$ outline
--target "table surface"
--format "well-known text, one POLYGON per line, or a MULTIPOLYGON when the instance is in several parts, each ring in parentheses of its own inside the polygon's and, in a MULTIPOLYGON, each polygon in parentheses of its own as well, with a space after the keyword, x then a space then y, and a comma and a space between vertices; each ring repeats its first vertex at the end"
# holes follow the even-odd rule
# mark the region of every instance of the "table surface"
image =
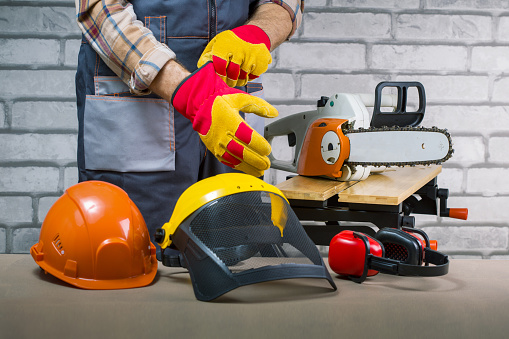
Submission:
POLYGON ((441 171, 442 167, 438 165, 420 166, 412 167, 392 168, 380 173, 371 174, 366 180, 360 181, 340 182, 325 178, 313 177, 296 176, 277 185, 278 187, 288 199, 311 200, 324 201, 337 194, 340 202, 391 205, 398 205, 411 195, 438 175, 441 171))
POLYGON ((188 272, 183 269, 160 267, 153 283, 147 287, 124 290, 94 291, 78 289, 44 273, 27 254, 2 254, 0 258, 0 338, 158 338, 392 338, 506 338, 509 330, 509 260, 475 260, 459 259, 451 261, 449 274, 442 277, 402 277, 378 274, 360 285, 333 275, 339 291, 333 291, 324 279, 292 279, 268 282, 241 287, 211 302, 200 302, 195 299, 188 272))

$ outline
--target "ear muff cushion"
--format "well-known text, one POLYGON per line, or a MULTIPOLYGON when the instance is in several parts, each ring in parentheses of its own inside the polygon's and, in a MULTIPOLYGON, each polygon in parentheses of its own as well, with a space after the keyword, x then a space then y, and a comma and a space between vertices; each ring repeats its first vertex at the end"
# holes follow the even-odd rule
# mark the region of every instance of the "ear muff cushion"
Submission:
POLYGON ((398 260, 410 265, 421 265, 423 258, 423 249, 420 241, 415 237, 399 229, 385 228, 377 232, 375 238, 381 242, 385 249, 385 257, 391 259, 398 260))
MULTIPOLYGON (((366 252, 365 245, 362 240, 354 236, 354 232, 349 230, 345 230, 336 235, 330 242, 329 251, 329 266, 336 274, 351 276, 362 276, 364 269, 366 252)), ((371 254, 382 258, 384 254, 382 245, 375 239, 365 234, 369 242, 370 252, 371 254)), ((374 270, 368 270, 367 276, 372 276, 378 274, 378 271, 374 270)))

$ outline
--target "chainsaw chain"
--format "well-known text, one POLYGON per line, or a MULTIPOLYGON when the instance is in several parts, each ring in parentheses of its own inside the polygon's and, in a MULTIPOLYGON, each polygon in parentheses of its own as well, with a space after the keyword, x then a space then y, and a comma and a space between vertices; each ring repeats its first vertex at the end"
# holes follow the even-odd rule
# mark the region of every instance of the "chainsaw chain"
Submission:
POLYGON ((346 161, 346 163, 352 166, 361 166, 365 167, 370 166, 380 167, 384 166, 387 167, 396 166, 400 167, 407 166, 426 165, 424 166, 433 165, 439 165, 444 162, 451 158, 454 151, 452 144, 452 140, 450 135, 447 129, 440 129, 435 126, 431 128, 421 127, 412 127, 408 126, 404 127, 395 126, 389 127, 384 126, 379 128, 372 127, 368 128, 350 129, 344 129, 343 132, 346 135, 352 133, 362 133, 392 131, 411 131, 432 132, 436 132, 444 134, 447 138, 449 142, 449 149, 447 155, 443 158, 438 160, 426 161, 400 162, 376 162, 372 163, 362 162, 350 162, 346 161))

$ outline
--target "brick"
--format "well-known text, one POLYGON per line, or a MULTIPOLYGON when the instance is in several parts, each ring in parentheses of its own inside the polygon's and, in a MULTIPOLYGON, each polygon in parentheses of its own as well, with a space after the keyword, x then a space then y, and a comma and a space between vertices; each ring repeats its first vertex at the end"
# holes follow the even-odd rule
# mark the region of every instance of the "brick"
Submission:
POLYGON ((39 222, 43 222, 49 210, 58 199, 60 197, 41 197, 39 200, 39 207, 37 213, 39 222))
POLYGON ((17 65, 21 64, 36 65, 57 65, 59 60, 60 43, 56 40, 30 39, 0 39, 0 64, 7 65, 17 65))
POLYGON ((481 46, 477 47, 472 47, 472 60, 471 71, 483 71, 492 72, 496 71, 501 72, 505 72, 509 67, 509 61, 507 57, 509 53, 509 47, 500 47, 481 46))
POLYGON ((73 40, 67 40, 65 43, 65 57, 64 62, 66 66, 77 66, 78 62, 78 55, 81 44, 81 40, 80 39, 77 39, 73 40))
POLYGON ((58 188, 59 178, 59 171, 57 168, 45 167, 0 167, 0 192, 56 192, 58 188))
POLYGON ((402 14, 397 16, 396 25, 397 29, 395 35, 397 39, 430 40, 473 41, 484 41, 491 40, 491 17, 485 16, 461 15, 442 15, 402 14))
POLYGON ((466 70, 467 64, 467 48, 462 46, 449 46, 437 45, 433 46, 411 45, 374 45, 372 51, 372 60, 371 69, 407 70, 456 71, 466 70))
POLYGON ((263 83, 265 95, 267 100, 274 99, 287 99, 294 98, 295 94, 295 83, 292 74, 272 73, 267 73, 264 75, 264 79, 263 83))
MULTIPOLYGON (((509 137, 493 137, 489 139, 489 162, 502 163, 509 163, 509 137)), ((508 124, 501 126, 509 126, 508 124)))
POLYGON ((508 246, 509 231, 507 227, 486 227, 465 226, 461 227, 427 227, 423 228, 430 238, 438 241, 439 250, 447 253, 448 251, 461 252, 489 251, 498 250, 507 250, 508 246))
POLYGON ((489 196, 509 194, 509 168, 474 168, 468 169, 467 182, 467 193, 477 194, 481 194, 485 196, 489 196))
POLYGON ((306 0, 305 6, 307 7, 305 8, 321 6, 325 6, 327 0, 306 0))
POLYGON ((12 249, 12 253, 29 253, 31 247, 39 241, 40 228, 21 228, 13 230, 12 249))
POLYGON ((75 71, 69 70, 1 70, 0 73, 0 98, 5 96, 14 97, 28 97, 32 98, 49 97, 62 97, 75 98, 75 71))
POLYGON ((505 106, 474 106, 452 105, 443 106, 427 105, 425 115, 422 124, 424 126, 436 126, 442 128, 446 128, 453 133, 471 133, 487 135, 507 130, 506 126, 509 126, 509 108, 505 106))
POLYGON ((9 223, 32 222, 32 199, 29 197, 17 197, 5 196, 0 198, 0 224, 9 223))
POLYGON ((4 228, 0 228, 0 253, 6 253, 6 231, 4 228))
POLYGON ((493 255, 489 257, 492 260, 509 260, 509 254, 505 255, 493 255))
POLYGON ((485 152, 486 148, 482 137, 461 137, 452 135, 454 153, 452 158, 448 160, 448 163, 458 163, 462 165, 462 166, 466 166, 470 164, 483 163, 485 162, 485 152))
POLYGON ((358 44, 304 43, 288 43, 280 45, 279 50, 280 60, 278 64, 278 68, 283 69, 287 69, 304 70, 308 69, 331 70, 357 70, 366 68, 366 50, 364 45, 358 44))
POLYGON ((500 17, 499 22, 497 34, 497 39, 503 41, 509 41, 509 36, 507 33, 509 30, 509 17, 505 16, 504 17, 500 17))
POLYGON ((45 130, 50 130, 67 129, 77 131, 78 129, 77 115, 76 110, 77 110, 75 102, 61 102, 56 101, 52 102, 15 102, 12 108, 12 129, 45 130))
POLYGON ((437 183, 439 188, 444 188, 449 189, 449 193, 459 193, 463 192, 463 185, 464 173, 463 169, 453 168, 448 168, 444 167, 440 173, 437 178, 437 183))
POLYGON ((24 134, 20 135, 6 134, 0 134, 0 147, 3 151, 0 154, 0 161, 29 160, 59 160, 72 161, 76 159, 77 140, 75 134, 24 134))
POLYGON ((18 6, 0 6, 0 31, 3 33, 31 33, 35 32, 46 33, 63 33, 67 34, 72 33, 81 34, 75 20, 75 9, 72 7, 46 7, 36 6, 32 7, 18 6))
POLYGON ((509 77, 503 77, 499 78, 494 81, 492 99, 493 101, 507 103, 509 102, 509 97, 507 94, 507 88, 509 88, 509 77))
POLYGON ((69 167, 71 168, 66 168, 64 171, 64 189, 66 189, 78 183, 78 169, 75 167, 69 167))
POLYGON ((411 76, 398 76, 394 81, 419 81, 424 85, 426 93, 426 101, 432 103, 436 102, 455 103, 460 102, 461 104, 482 102, 488 100, 489 77, 485 76, 459 76, 449 75, 445 76, 437 75, 415 75, 411 76))
POLYGON ((379 39, 391 37, 391 19, 390 14, 356 13, 319 13, 305 12, 303 21, 306 23, 303 26, 303 37, 308 37, 324 39, 367 38, 379 39))
POLYGON ((327 75, 313 74, 303 74, 301 80, 301 97, 303 98, 317 100, 322 96, 330 96, 337 93, 373 93, 376 86, 380 81, 389 80, 385 77, 376 75, 360 74, 353 75, 349 74, 331 74, 327 75))
POLYGON ((481 0, 483 1, 475 0, 456 0, 452 1, 436 0, 427 0, 425 3, 425 8, 434 9, 470 9, 474 10, 485 9, 492 9, 496 10, 505 9, 509 8, 509 3, 505 0, 481 0))
POLYGON ((5 126, 5 119, 6 118, 5 111, 5 106, 4 104, 0 102, 0 128, 4 128, 5 126))
MULTIPOLYGON (((404 1, 396 0, 365 0, 361 1, 343 0, 332 0, 332 6, 336 7, 340 7, 373 8, 381 8, 385 9, 390 8, 419 8, 420 2, 419 0, 408 0, 404 1)), ((306 1, 306 7, 307 5, 307 0, 306 1)))

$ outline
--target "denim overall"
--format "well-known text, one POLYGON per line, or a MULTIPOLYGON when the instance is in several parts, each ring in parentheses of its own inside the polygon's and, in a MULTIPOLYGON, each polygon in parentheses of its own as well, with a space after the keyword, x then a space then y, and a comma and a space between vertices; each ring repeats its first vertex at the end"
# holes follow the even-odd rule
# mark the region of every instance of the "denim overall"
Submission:
MULTIPOLYGON (((112 183, 124 189, 140 210, 146 222, 153 242, 155 230, 169 220, 177 200, 184 190, 197 181, 206 177, 232 170, 219 162, 204 146, 189 120, 174 110, 168 102, 155 95, 141 96, 131 95, 128 88, 104 63, 87 42, 83 41, 79 52, 76 85, 79 127, 78 142, 78 159, 79 181, 100 180, 112 183)), ((195 70, 198 59, 207 44, 217 33, 244 24, 254 9, 255 0, 131 0, 138 19, 153 32, 155 37, 170 47, 176 54, 179 61, 191 72, 195 70)))

